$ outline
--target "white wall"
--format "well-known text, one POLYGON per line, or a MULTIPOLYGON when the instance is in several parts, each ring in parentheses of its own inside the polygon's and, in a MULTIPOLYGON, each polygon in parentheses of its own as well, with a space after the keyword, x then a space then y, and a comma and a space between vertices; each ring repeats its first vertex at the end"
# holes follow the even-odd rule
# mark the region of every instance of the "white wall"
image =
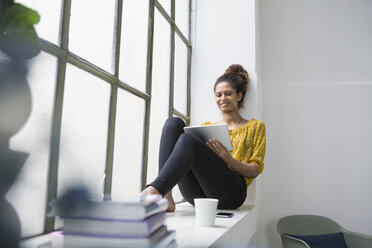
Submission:
MULTIPOLYGON (((195 18, 193 39, 191 101, 191 124, 196 125, 206 121, 216 122, 223 119, 215 103, 213 87, 216 80, 231 64, 241 64, 247 71, 250 77, 250 82, 249 89, 245 97, 244 107, 240 112, 243 117, 247 119, 256 118, 261 119, 260 106, 260 100, 257 83, 256 70, 255 21, 255 0, 233 0, 229 1, 223 0, 204 0, 194 2, 196 11, 195 18)), ((253 204, 257 203, 256 188, 259 188, 259 179, 248 188, 247 197, 245 204, 253 204)))
MULTIPOLYGON (((261 110, 262 92, 260 92, 261 87, 257 84, 256 67, 256 29, 255 0, 233 0, 229 1, 223 0, 205 0, 201 1, 196 1, 195 29, 194 30, 192 66, 191 113, 191 124, 199 124, 208 120, 214 122, 222 119, 221 115, 215 103, 213 87, 216 80, 227 68, 230 64, 239 63, 248 71, 250 78, 249 90, 245 98, 244 108, 240 112, 243 117, 247 119, 256 118, 261 119, 262 115, 261 110)), ((248 188, 246 204, 258 204, 259 197, 255 194, 260 187, 260 177, 248 188)), ((246 230, 246 234, 256 231, 258 215, 260 211, 259 206, 252 213, 250 219, 255 221, 247 225, 254 230, 246 230)))
POLYGON ((251 78, 251 84, 245 100, 245 107, 241 112, 244 117, 249 119, 257 116, 257 92, 256 79, 255 56, 255 15, 254 0, 232 0, 227 2, 226 0, 203 0, 201 1, 196 1, 195 30, 193 42, 194 42, 192 62, 192 89, 191 120, 192 124, 199 124, 206 121, 218 121, 222 118, 215 103, 213 88, 216 79, 227 69, 230 64, 237 63, 243 65, 248 72, 251 78))
POLYGON ((279 218, 286 215, 303 213, 324 215, 334 219, 346 228, 355 231, 372 234, 372 156, 370 151, 372 147, 372 1, 364 0, 315 0, 311 1, 299 0, 259 0, 258 5, 258 30, 259 44, 258 55, 260 63, 258 67, 258 79, 263 88, 263 114, 267 129, 267 151, 265 170, 261 179, 260 201, 261 210, 258 237, 258 247, 280 247, 280 238, 276 230, 276 224, 279 218))
MULTIPOLYGON (((250 82, 249 89, 245 97, 244 107, 240 112, 243 117, 247 119, 256 118, 261 119, 260 106, 259 88, 257 84, 256 67, 255 4, 255 0, 234 0, 230 1, 220 0, 205 0, 201 1, 196 1, 195 29, 194 30, 192 66, 191 123, 195 125, 207 121, 215 122, 221 120, 221 115, 215 103, 213 87, 216 80, 228 67, 229 65, 237 63, 242 65, 247 71, 250 77, 250 82)), ((260 185, 259 179, 248 188, 247 197, 245 204, 257 204, 258 198, 256 192, 260 185)), ((259 210, 254 213, 258 214, 259 210)))

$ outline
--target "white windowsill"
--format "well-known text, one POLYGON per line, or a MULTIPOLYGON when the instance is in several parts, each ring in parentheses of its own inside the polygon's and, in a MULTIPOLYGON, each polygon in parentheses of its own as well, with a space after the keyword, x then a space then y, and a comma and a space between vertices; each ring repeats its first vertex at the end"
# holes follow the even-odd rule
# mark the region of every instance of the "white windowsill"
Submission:
POLYGON ((255 217, 255 206, 251 205, 244 205, 237 210, 220 210, 227 212, 233 212, 234 216, 231 218, 216 218, 215 225, 214 227, 198 227, 195 223, 195 208, 188 203, 177 204, 176 212, 167 214, 167 219, 166 223, 169 230, 176 230, 176 238, 178 247, 199 247, 197 248, 206 247, 247 247, 257 227, 257 221, 255 217))
MULTIPOLYGON (((210 247, 247 247, 257 227, 257 214, 255 214, 255 206, 251 205, 244 205, 237 210, 226 210, 229 212, 233 212, 234 216, 231 218, 216 218, 215 225, 214 227, 198 227, 195 223, 195 208, 188 203, 177 204, 176 212, 172 213, 167 213, 167 217, 166 224, 169 230, 176 230, 176 239, 178 247, 193 247, 197 248, 210 247)), ((54 232, 44 235, 23 241, 20 244, 20 248, 42 248, 63 247, 63 235, 59 232, 54 232)))

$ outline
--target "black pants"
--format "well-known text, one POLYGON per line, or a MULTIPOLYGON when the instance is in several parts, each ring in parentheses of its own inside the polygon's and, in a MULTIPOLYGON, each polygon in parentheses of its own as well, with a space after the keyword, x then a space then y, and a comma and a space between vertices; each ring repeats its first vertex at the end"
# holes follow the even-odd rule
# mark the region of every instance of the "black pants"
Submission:
POLYGON ((215 198, 219 199, 218 209, 235 209, 241 206, 246 197, 246 184, 244 177, 231 170, 203 141, 183 131, 185 124, 181 118, 171 117, 166 122, 163 128, 160 145, 159 162, 159 176, 150 185, 156 187, 163 196, 168 192, 178 183, 179 188, 184 198, 193 205, 194 203, 194 198, 215 198))

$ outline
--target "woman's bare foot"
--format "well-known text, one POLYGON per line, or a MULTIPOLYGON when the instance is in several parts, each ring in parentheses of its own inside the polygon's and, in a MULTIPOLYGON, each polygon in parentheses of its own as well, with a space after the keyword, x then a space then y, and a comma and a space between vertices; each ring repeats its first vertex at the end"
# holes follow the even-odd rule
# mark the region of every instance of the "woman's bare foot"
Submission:
POLYGON ((172 195, 172 191, 170 191, 163 197, 168 200, 168 207, 166 211, 169 212, 174 212, 176 208, 174 200, 172 195))
POLYGON ((141 192, 140 195, 144 195, 155 194, 160 194, 158 190, 154 187, 153 186, 149 186, 141 192))
MULTIPOLYGON (((175 203, 172 195, 172 191, 170 191, 163 197, 168 200, 168 208, 165 210, 168 212, 174 212, 175 210, 175 203)), ((152 186, 149 186, 141 192, 140 195, 156 194, 160 194, 160 193, 156 188, 152 186)))

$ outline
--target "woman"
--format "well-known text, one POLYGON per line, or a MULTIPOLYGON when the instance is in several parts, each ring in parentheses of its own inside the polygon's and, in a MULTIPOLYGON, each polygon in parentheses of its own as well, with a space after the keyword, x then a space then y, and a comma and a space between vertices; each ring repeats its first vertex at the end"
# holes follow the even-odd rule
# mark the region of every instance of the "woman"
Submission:
MULTIPOLYGON (((194 198, 219 198, 218 209, 236 209, 242 205, 246 197, 246 190, 254 178, 262 172, 264 165, 265 148, 266 140, 264 122, 254 119, 246 120, 238 113, 243 104, 249 80, 247 71, 241 65, 233 64, 217 80, 214 86, 214 90, 216 103, 222 114, 222 120, 216 123, 227 123, 233 148, 230 153, 219 141, 212 139, 205 143, 193 136, 183 132, 184 123, 181 119, 172 117, 167 120, 163 129, 160 146, 159 163, 159 176, 140 194, 161 194, 170 202, 167 211, 175 211, 175 205, 172 195, 172 189, 177 183, 183 196, 189 203, 194 204, 194 198)), ((210 121, 201 125, 211 125, 210 121)))

